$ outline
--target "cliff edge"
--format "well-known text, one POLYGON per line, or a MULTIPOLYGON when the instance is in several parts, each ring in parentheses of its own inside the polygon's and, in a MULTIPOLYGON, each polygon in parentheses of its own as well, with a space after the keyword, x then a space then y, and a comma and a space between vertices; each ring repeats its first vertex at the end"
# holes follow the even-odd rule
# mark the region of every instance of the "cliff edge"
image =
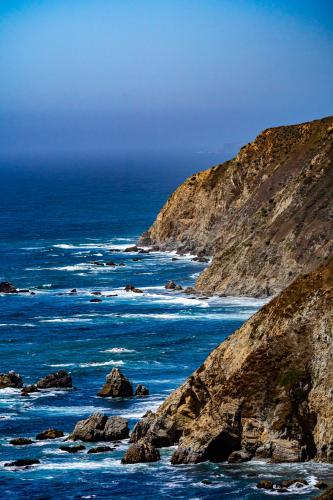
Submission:
POLYGON ((211 353, 201 367, 190 376, 187 381, 170 395, 155 413, 149 412, 134 428, 131 438, 132 443, 143 439, 158 447, 179 444, 172 458, 172 463, 195 463, 203 461, 248 460, 254 457, 267 459, 273 462, 290 462, 314 459, 333 463, 333 257, 316 270, 300 277, 256 314, 211 353))
POLYGON ((152 227, 141 237, 141 243, 156 245, 165 250, 175 249, 179 251, 213 256, 212 264, 199 276, 196 286, 199 290, 234 295, 264 296, 278 293, 302 273, 311 271, 333 253, 333 116, 298 125, 277 127, 265 130, 251 143, 243 147, 234 159, 194 175, 185 181, 171 196, 160 212, 152 227))

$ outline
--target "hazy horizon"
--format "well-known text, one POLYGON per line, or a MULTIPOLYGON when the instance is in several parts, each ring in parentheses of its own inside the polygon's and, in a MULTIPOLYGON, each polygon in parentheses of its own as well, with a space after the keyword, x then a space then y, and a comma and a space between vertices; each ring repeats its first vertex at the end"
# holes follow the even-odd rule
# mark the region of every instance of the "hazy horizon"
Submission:
POLYGON ((4 0, 0 6, 0 158, 58 156, 163 153, 189 153, 225 155, 227 150, 235 152, 239 146, 252 140, 262 129, 273 126, 302 122, 333 114, 333 4, 328 1, 306 0, 302 2, 251 0, 172 1, 167 2, 135 1, 78 0, 74 2, 38 0, 4 0))

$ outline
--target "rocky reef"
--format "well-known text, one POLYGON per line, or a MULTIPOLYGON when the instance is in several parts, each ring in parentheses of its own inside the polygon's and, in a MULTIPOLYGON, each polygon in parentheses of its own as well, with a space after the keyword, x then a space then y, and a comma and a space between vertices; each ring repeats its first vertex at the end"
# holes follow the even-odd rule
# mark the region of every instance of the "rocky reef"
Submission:
POLYGON ((333 116, 299 125, 277 127, 265 130, 251 143, 243 147, 234 159, 190 177, 173 193, 159 214, 154 224, 141 238, 141 244, 156 245, 161 249, 195 253, 200 257, 213 256, 212 264, 197 279, 197 289, 209 292, 237 295, 262 296, 276 294, 286 287, 300 274, 314 269, 333 253, 333 116))
POLYGON ((173 464, 202 462, 207 460, 218 462, 229 459, 231 462, 249 460, 253 457, 266 459, 272 462, 297 462, 312 459, 333 463, 333 258, 329 258, 326 263, 310 273, 300 276, 281 293, 265 306, 211 353, 203 364, 176 390, 165 401, 155 413, 149 412, 136 425, 131 436, 131 443, 149 443, 156 448, 179 444, 171 459, 173 464))

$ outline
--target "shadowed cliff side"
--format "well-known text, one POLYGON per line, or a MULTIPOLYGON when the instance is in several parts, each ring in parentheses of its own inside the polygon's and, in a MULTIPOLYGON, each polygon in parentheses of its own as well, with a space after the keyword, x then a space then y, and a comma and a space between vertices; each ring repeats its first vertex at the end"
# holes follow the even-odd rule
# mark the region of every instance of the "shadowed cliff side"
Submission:
POLYGON ((333 116, 299 125, 278 127, 266 130, 257 137, 254 142, 243 147, 234 159, 190 177, 173 193, 159 214, 154 224, 141 238, 142 243, 157 245, 162 249, 176 249, 180 252, 188 251, 200 255, 213 255, 212 264, 198 277, 197 288, 204 291, 236 295, 262 296, 278 293, 301 273, 310 271, 324 261, 333 251, 333 116))
POLYGON ((253 457, 269 459, 274 462, 290 462, 314 459, 333 463, 333 257, 327 263, 311 273, 298 278, 290 286, 252 317, 238 330, 211 353, 201 367, 190 376, 186 382, 171 394, 155 413, 149 412, 134 428, 131 438, 132 443, 144 438, 157 447, 179 444, 172 458, 173 463, 194 463, 207 460, 220 461, 238 458, 247 460, 253 457), (243 452, 235 454, 238 449, 243 452))

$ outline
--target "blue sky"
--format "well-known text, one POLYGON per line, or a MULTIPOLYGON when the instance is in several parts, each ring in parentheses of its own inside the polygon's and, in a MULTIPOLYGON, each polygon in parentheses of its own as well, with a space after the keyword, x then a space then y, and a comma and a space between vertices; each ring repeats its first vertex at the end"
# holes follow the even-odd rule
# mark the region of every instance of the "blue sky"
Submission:
POLYGON ((0 1, 0 147, 2 155, 56 153, 151 151, 222 151, 225 143, 249 142, 261 129, 271 126, 299 122, 333 114, 333 2, 320 0, 164 0, 25 0, 0 1))

